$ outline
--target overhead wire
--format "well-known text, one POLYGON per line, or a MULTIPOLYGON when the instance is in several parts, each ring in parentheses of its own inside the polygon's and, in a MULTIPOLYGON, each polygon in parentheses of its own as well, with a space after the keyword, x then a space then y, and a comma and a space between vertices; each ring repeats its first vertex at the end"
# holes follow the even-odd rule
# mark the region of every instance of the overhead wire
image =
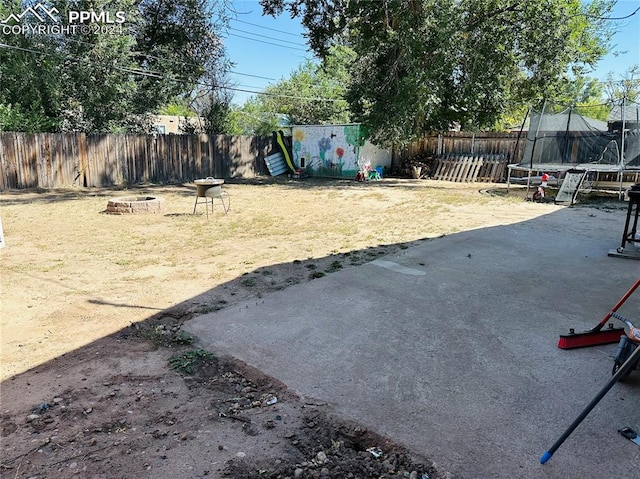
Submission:
MULTIPOLYGON (((251 74, 236 71, 230 69, 229 72, 237 75, 274 81, 278 81, 278 79, 274 78, 251 74)), ((132 51, 129 53, 157 60, 164 60, 157 56, 144 53, 136 51, 132 51)), ((94 43, 87 42, 73 38, 68 38, 65 40, 91 46, 95 46, 94 43)), ((193 66, 198 67, 201 66, 193 63, 180 60, 173 60, 177 63, 187 66, 193 66)))
MULTIPOLYGON (((272 31, 297 37, 299 38, 299 35, 284 31, 237 19, 231 19, 233 21, 272 31)), ((228 34, 230 35, 270 45, 302 51, 308 51, 288 45, 283 45, 265 41, 258 39, 235 34, 228 34)), ((279 81, 274 78, 240 72, 232 70, 228 71, 232 74, 274 81, 279 81)), ((596 17, 606 20, 622 20, 627 19, 635 15, 640 11, 640 6, 631 13, 623 17, 596 17)), ((287 41, 238 29, 231 27, 227 27, 231 30, 237 31, 281 42, 287 41)), ((2 44, 1 46, 38 54, 47 54, 44 52, 38 51, 2 44)), ((626 82, 640 82, 640 80, 612 80, 610 81, 597 81, 601 84, 609 84, 614 83, 618 84, 626 82)), ((268 94, 264 92, 245 90, 229 87, 224 87, 220 85, 219 88, 227 88, 231 90, 240 91, 255 94, 268 94)), ((161 72, 151 72, 147 71, 146 73, 158 75, 158 78, 165 78, 161 72)), ((137 54, 150 58, 161 59, 155 56, 137 52, 137 54)), ((87 42, 83 42, 80 40, 72 39, 71 40, 81 43, 90 44, 87 42)), ((188 62, 179 62, 185 65, 194 65, 188 62)), ((248 87, 251 88, 261 88, 259 87, 248 87)))
POLYGON ((264 29, 269 30, 288 35, 294 36, 299 38, 299 36, 300 35, 289 32, 286 31, 268 27, 253 23, 237 19, 232 19, 232 21, 234 21, 252 26, 264 29))
MULTIPOLYGON (((279 81, 279 79, 241 72, 233 70, 229 70, 229 72, 240 76, 244 76, 261 79, 272 81, 279 81)), ((306 52, 309 50, 305 50, 285 45, 281 45, 247 37, 243 37, 238 35, 234 35, 242 38, 246 38, 263 43, 268 43, 275 46, 279 46, 284 48, 288 48, 306 52)), ((95 44, 72 38, 66 39, 80 44, 94 46, 95 44)), ((141 52, 131 52, 148 58, 152 58, 158 60, 162 60, 161 58, 153 55, 145 54, 141 52)), ((199 66, 192 63, 178 60, 179 63, 184 65, 191 66, 199 66)), ((272 38, 267 36, 257 35, 266 38, 272 38)), ((283 40, 274 39, 280 41, 285 41, 283 40)), ((42 52, 35 52, 38 53, 44 53, 42 52)), ((284 33, 289 33, 287 32, 281 32, 284 33)), ((14 49, 18 49, 17 47, 14 49)))
MULTIPOLYGON (((342 101, 339 99, 335 99, 320 97, 307 97, 251 90, 223 85, 215 85, 202 81, 194 82, 199 85, 208 87, 213 86, 217 88, 233 91, 273 97, 293 99, 309 101, 322 101, 331 102, 342 101)), ((123 72, 138 75, 183 83, 188 83, 187 80, 183 80, 178 78, 171 78, 160 72, 136 69, 114 65, 107 65, 123 72)), ((29 53, 49 56, 54 55, 51 53, 0 43, 0 47, 22 51, 29 53)), ((607 101, 607 102, 595 105, 574 105, 577 107, 589 107, 606 106, 615 104, 615 101, 607 101)), ((627 80, 613 81, 613 83, 622 83, 626 81, 630 81, 634 83, 640 83, 640 79, 635 80, 627 80)), ((85 60, 67 55, 66 58, 78 62, 85 60)))
POLYGON ((587 14, 582 14, 582 16, 584 16, 588 18, 599 20, 614 21, 619 21, 627 19, 632 17, 637 14, 640 10, 640 6, 638 8, 628 15, 621 17, 605 17, 587 14))
POLYGON ((258 39, 245 36, 231 33, 229 33, 228 36, 232 36, 236 37, 250 40, 255 41, 261 43, 273 45, 284 48, 286 48, 298 51, 307 52, 308 50, 291 46, 278 44, 273 42, 270 42, 258 39))
MULTIPOLYGON (((268 92, 263 92, 244 89, 223 85, 218 85, 200 80, 192 82, 202 86, 217 88, 227 90, 266 96, 298 100, 311 101, 338 102, 343 100, 321 97, 309 97, 290 95, 268 92)), ((121 66, 113 64, 105 66, 127 73, 181 83, 193 83, 179 78, 171 78, 159 72, 148 71, 121 66)), ((52 56, 53 54, 46 52, 9 45, 0 42, 0 48, 4 48, 17 50, 39 55, 52 56)), ((66 55, 65 58, 79 62, 85 59, 73 57, 66 55)))
MULTIPOLYGON (((228 30, 235 31, 246 34, 249 34, 254 36, 285 43, 292 43, 285 40, 279 39, 277 38, 248 31, 231 27, 227 27, 228 30)), ((295 44, 295 45, 302 46, 302 44, 296 43, 295 44)))
MULTIPOLYGON (((229 68, 228 72, 235 75, 244 76, 272 81, 280 81, 281 79, 259 75, 251 74, 246 73, 237 71, 229 68)), ((157 56, 135 51, 132 51, 129 53, 157 60, 164 60, 157 56)), ((90 46, 94 46, 96 44, 72 38, 68 38, 65 40, 69 41, 90 46)), ((172 61, 182 65, 200 67, 197 64, 176 59, 172 61)), ((38 53, 45 53, 43 52, 35 52, 38 53)), ((261 87, 254 87, 257 88, 263 88, 261 87)), ((321 86, 319 85, 313 85, 316 86, 321 86)))

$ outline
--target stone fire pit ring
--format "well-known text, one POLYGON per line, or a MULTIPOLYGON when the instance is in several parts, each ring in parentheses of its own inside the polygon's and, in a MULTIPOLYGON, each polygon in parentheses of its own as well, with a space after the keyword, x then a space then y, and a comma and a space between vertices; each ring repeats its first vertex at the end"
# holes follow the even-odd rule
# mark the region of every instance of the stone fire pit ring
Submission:
POLYGON ((114 214, 118 215, 127 214, 156 213, 164 211, 165 207, 165 200, 159 197, 147 196, 139 196, 137 197, 124 197, 114 198, 108 201, 106 212, 108 214, 114 214))

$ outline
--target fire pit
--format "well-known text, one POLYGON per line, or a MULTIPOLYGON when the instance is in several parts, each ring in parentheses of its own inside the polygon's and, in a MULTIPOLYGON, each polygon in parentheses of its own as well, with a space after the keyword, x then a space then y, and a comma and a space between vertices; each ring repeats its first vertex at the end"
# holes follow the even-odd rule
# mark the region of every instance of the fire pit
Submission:
POLYGON ((165 203, 162 198, 149 196, 141 196, 139 197, 125 197, 115 198, 108 201, 106 212, 108 214, 115 214, 119 215, 124 214, 155 213, 162 212, 165 208, 165 203))

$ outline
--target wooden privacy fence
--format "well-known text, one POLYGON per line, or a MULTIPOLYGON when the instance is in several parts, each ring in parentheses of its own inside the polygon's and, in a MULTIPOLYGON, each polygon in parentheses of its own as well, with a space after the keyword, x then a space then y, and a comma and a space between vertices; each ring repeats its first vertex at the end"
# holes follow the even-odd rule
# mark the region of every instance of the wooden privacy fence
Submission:
POLYGON ((526 134, 521 135, 518 140, 518 132, 509 132, 505 133, 487 132, 474 133, 468 132, 445 132, 445 133, 429 135, 419 141, 413 142, 403 149, 394 150, 393 165, 399 165, 403 160, 407 160, 417 155, 424 154, 434 156, 441 156, 454 154, 474 156, 487 155, 500 155, 510 163, 519 163, 523 156, 526 139, 526 134))
POLYGON ((0 133, 0 190, 32 188, 50 188, 74 186, 107 186, 148 182, 155 183, 183 182, 210 176, 221 178, 251 177, 268 173, 263 158, 273 150, 271 137, 208 135, 127 135, 106 134, 86 135, 82 133, 0 133))
MULTIPOLYGON (((269 174, 264 158, 274 151, 271 137, 208 135, 122 135, 108 134, 86 135, 82 133, 49 133, 33 134, 0 132, 0 190, 32 188, 51 188, 74 186, 107 186, 147 182, 158 183, 184 182, 209 176, 221 178, 250 177, 269 174)), ((493 156, 501 156, 505 163, 518 163, 522 157, 527 138, 518 138, 518 133, 485 133, 448 132, 429 136, 402 149, 395 149, 393 153, 393 166, 399 166, 402 161, 418 154, 432 155, 453 161, 454 154, 483 159, 483 165, 476 168, 461 166, 456 176, 454 170, 444 168, 444 164, 438 166, 441 176, 447 176, 452 181, 501 181, 499 165, 491 166, 486 162, 493 156)))
POLYGON ((435 180, 440 180, 456 182, 498 182, 503 181, 507 164, 507 160, 500 155, 484 155, 480 156, 454 155, 439 158, 435 172, 432 176, 435 180))

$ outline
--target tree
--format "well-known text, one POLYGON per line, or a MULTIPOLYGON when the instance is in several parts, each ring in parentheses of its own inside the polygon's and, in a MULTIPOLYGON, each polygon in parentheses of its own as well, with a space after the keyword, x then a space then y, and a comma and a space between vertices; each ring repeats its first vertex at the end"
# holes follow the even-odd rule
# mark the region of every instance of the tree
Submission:
MULTIPOLYGON (((59 122, 57 115, 61 109, 62 99, 62 84, 59 80, 63 55, 55 48, 49 48, 52 42, 47 38, 35 35, 20 35, 6 32, 4 27, 0 32, 0 43, 7 45, 0 48, 0 107, 0 130, 49 131, 56 129, 59 122), (49 49, 47 53, 39 54, 45 49, 49 49)), ((7 19, 11 13, 20 12, 22 8, 20 0, 11 0, 0 4, 0 19, 7 19)))
POLYGON ((612 6, 612 0, 597 0, 587 3, 577 0, 542 0, 531 2, 511 0, 384 0, 373 2, 358 0, 262 0, 264 13, 276 15, 286 10, 300 17, 308 32, 310 46, 321 56, 325 56, 333 44, 347 43, 356 53, 356 59, 350 68, 351 78, 346 98, 356 119, 370 126, 372 141, 382 144, 404 143, 420 137, 426 132, 458 126, 475 129, 489 128, 499 122, 504 112, 555 94, 569 75, 582 74, 584 65, 593 65, 606 51, 611 33, 604 18, 612 6))
POLYGON ((159 114, 164 115, 177 116, 190 117, 198 115, 189 105, 187 101, 182 97, 178 97, 173 100, 168 104, 160 108, 159 114))
POLYGON ((620 79, 616 80, 611 72, 607 77, 607 81, 605 85, 605 92, 608 99, 611 103, 619 103, 624 97, 627 101, 636 102, 640 102, 640 66, 634 65, 625 72, 620 79))
POLYGON ((611 109, 609 105, 604 100, 604 85, 596 79, 584 76, 580 76, 570 81, 568 81, 555 100, 559 108, 565 108, 568 106, 576 106, 579 112, 584 116, 601 120, 606 121, 611 109))
MULTIPOLYGON (((55 32, 16 34, 2 32, 1 42, 9 47, 0 47, 0 104, 24 117, 48 118, 47 129, 70 131, 100 132, 149 131, 150 117, 176 98, 189 96, 213 72, 217 74, 228 67, 224 54, 224 49, 216 34, 220 27, 212 18, 225 22, 226 0, 49 0, 47 4, 57 9, 59 20, 48 20, 62 27, 72 26, 69 11, 109 12, 113 20, 119 11, 126 21, 115 25, 96 22, 93 27, 59 33, 55 32)), ((1 13, 21 13, 21 1, 13 0, 1 13)), ((42 24, 37 17, 27 15, 20 21, 34 25, 42 24)), ((36 122, 25 120, 25 129, 36 122)), ((214 89, 220 86, 207 83, 214 89)))
POLYGON ((138 85, 136 103, 146 106, 151 109, 157 108, 176 96, 186 91, 193 91, 201 87, 201 82, 207 83, 207 75, 220 69, 224 70, 228 66, 225 61, 223 46, 215 33, 219 27, 212 21, 214 17, 224 18, 225 2, 212 2, 208 0, 142 0, 139 6, 141 17, 135 36, 137 48, 141 51, 136 60, 146 71, 159 72, 165 78, 159 79, 152 75, 137 77, 138 85))
POLYGON ((504 112, 499 123, 494 126, 496 130, 519 128, 530 106, 540 109, 544 103, 545 113, 558 113, 570 107, 575 107, 580 114, 587 117, 605 121, 608 117, 611 110, 610 106, 603 97, 604 85, 599 80, 585 76, 579 76, 572 79, 567 79, 559 86, 552 101, 542 101, 529 105, 520 105, 513 109, 504 112))
POLYGON ((281 126, 283 118, 275 112, 267 110, 260 97, 250 97, 241 107, 232 107, 229 112, 227 125, 228 129, 227 134, 244 135, 270 136, 274 130, 278 130, 281 126))
POLYGON ((233 117, 234 131, 246 134, 269 135, 283 123, 290 124, 311 124, 348 123, 351 118, 348 104, 345 98, 346 89, 350 79, 348 67, 356 59, 353 51, 343 46, 333 46, 321 63, 308 60, 301 64, 289 77, 269 86, 259 95, 251 98, 240 108, 233 109, 230 113, 233 117))
POLYGON ((141 69, 134 56, 137 47, 132 32, 140 18, 135 7, 135 0, 117 0, 113 3, 106 0, 77 0, 72 3, 62 0, 54 0, 50 3, 59 10, 63 24, 68 21, 69 10, 122 11, 127 13, 126 29, 120 34, 104 33, 91 29, 85 32, 79 31, 72 34, 60 35, 55 38, 58 51, 62 54, 63 58, 58 79, 64 86, 61 94, 60 129, 66 131, 103 132, 113 132, 144 129, 144 116, 149 110, 139 108, 135 101, 138 86, 136 77, 132 72, 141 69))
POLYGON ((350 121, 350 114, 348 105, 345 99, 346 87, 349 81, 348 67, 355 59, 354 52, 345 47, 336 46, 331 48, 321 64, 307 60, 288 78, 266 88, 261 99, 267 110, 286 115, 291 124, 311 124, 346 123, 350 121))

